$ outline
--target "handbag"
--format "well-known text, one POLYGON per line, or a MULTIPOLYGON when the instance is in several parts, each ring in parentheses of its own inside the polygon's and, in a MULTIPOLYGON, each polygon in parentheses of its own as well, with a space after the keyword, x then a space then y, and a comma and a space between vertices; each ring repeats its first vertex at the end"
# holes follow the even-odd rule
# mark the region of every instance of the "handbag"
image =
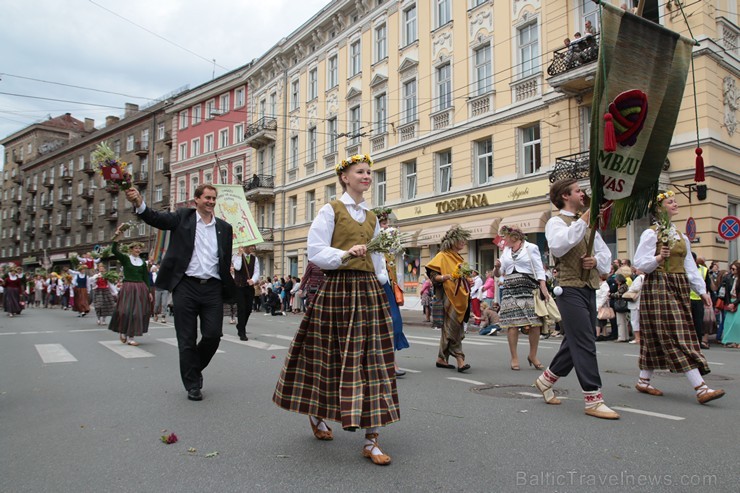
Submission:
POLYGON ((738 303, 736 300, 734 303, 727 304, 724 308, 726 312, 734 313, 737 311, 738 303), (729 307, 731 306, 732 308, 729 307))
MULTIPOLYGON (((541 292, 539 286, 532 291, 534 303, 534 309, 535 313, 538 317, 547 318, 553 323, 557 323, 561 321, 562 317, 558 308, 552 296, 550 296, 545 300, 544 296, 541 292)), ((527 248, 527 255, 528 253, 533 276, 536 280, 536 273, 532 257, 532 253, 527 248)))
POLYGON ((629 309, 627 300, 623 298, 620 298, 615 300, 614 307, 614 311, 617 313, 627 313, 630 311, 629 309))
POLYGON ((597 320, 610 320, 616 317, 615 312, 607 303, 598 309, 597 316, 597 320))
POLYGON ((722 298, 718 298, 715 303, 715 308, 717 308, 719 310, 724 310, 725 306, 724 300, 722 298))
POLYGON ((716 319, 715 315, 714 308, 707 308, 705 305, 704 310, 704 315, 702 324, 703 328, 705 334, 712 335, 716 333, 717 326, 716 325, 716 319))
POLYGON ((398 306, 403 306, 404 304, 404 295, 403 291, 398 284, 394 282, 393 285, 393 290, 396 302, 398 306))
POLYGON ((637 292, 633 291, 626 291, 622 296, 622 298, 627 300, 629 301, 633 301, 637 298, 638 294, 637 292))

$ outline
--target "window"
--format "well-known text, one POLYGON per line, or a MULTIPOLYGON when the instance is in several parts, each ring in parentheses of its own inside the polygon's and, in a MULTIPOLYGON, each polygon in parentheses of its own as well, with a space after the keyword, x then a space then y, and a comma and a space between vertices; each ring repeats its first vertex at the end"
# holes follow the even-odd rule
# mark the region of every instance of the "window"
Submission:
POLYGON ((491 49, 490 44, 477 49, 474 53, 475 73, 475 79, 477 91, 477 95, 483 95, 491 90, 491 75, 492 71, 491 62, 491 49))
POLYGON ((141 158, 140 166, 140 170, 143 174, 148 172, 148 156, 145 156, 141 158))
POLYGON ((228 170, 224 168, 219 168, 219 173, 220 183, 223 184, 227 184, 229 183, 228 176, 228 170))
POLYGON ((403 11, 404 37, 404 44, 407 45, 412 43, 418 39, 417 30, 417 14, 416 5, 413 5, 403 11))
POLYGON ((331 201, 336 200, 336 184, 330 184, 332 185, 327 185, 325 188, 325 200, 327 203, 331 201))
POLYGON ((385 24, 383 24, 375 28, 375 62, 379 62, 387 57, 387 28, 385 24))
POLYGON ((157 185, 155 186, 154 197, 154 201, 157 202, 161 202, 163 199, 163 192, 162 185, 157 185))
POLYGON ((319 69, 315 68, 309 71, 309 84, 308 91, 309 89, 308 99, 309 101, 314 99, 318 97, 318 70, 319 69))
POLYGON ((290 161, 289 170, 296 169, 298 165, 298 155, 299 151, 298 146, 298 136, 293 136, 290 140, 290 161))
POLYGON ((417 118, 416 79, 411 80, 403 83, 403 123, 409 123, 417 120, 417 118))
POLYGON ((538 61, 539 53, 537 24, 533 23, 519 29, 518 37, 519 47, 520 77, 526 77, 535 74, 538 67, 538 61))
POLYGON ((141 133, 141 140, 140 145, 142 149, 148 149, 149 145, 149 129, 143 129, 141 133))
POLYGON ((204 152, 212 152, 214 149, 214 136, 213 134, 209 134, 204 137, 204 152))
POLYGON ((268 170, 270 175, 273 176, 275 175, 275 147, 276 146, 272 145, 268 147, 268 170))
POLYGON ((239 88, 235 90, 235 108, 241 107, 244 106, 245 102, 245 89, 243 88, 239 88))
POLYGON ((219 131, 219 148, 222 149, 229 146, 229 133, 228 129, 223 129, 219 131))
POLYGON ((376 135, 379 134, 386 133, 386 98, 387 100, 386 94, 382 94, 375 97, 374 105, 375 107, 375 114, 374 131, 376 135))
POLYGON ((436 69, 437 74, 437 110, 440 111, 451 107, 452 98, 451 87, 451 65, 448 63, 436 69))
MULTIPOLYGON (((113 149, 116 156, 120 156, 121 150, 121 141, 117 139, 117 140, 114 141, 114 144, 113 149)), ((92 161, 92 152, 91 154, 91 163, 92 161)))
POLYGON ((312 221, 315 217, 315 210, 316 202, 315 191, 312 190, 306 193, 306 221, 312 221))
POLYGON ((178 182, 178 197, 176 201, 181 202, 185 201, 186 188, 185 181, 184 179, 178 182))
POLYGON ((134 149, 135 138, 133 135, 129 135, 128 137, 127 135, 126 146, 126 151, 129 152, 133 151, 134 149))
POLYGON ((222 114, 226 113, 230 111, 230 95, 227 93, 220 96, 219 107, 221 114, 222 114))
POLYGON ((317 143, 316 139, 317 137, 316 126, 308 129, 308 141, 309 139, 308 146, 309 147, 308 160, 310 162, 315 162, 317 159, 317 143))
POLYGON ((362 41, 358 40, 350 44, 350 62, 349 73, 350 77, 357 75, 361 72, 361 42, 362 41))
POLYGON ((351 129, 350 144, 352 145, 360 143, 360 132, 361 128, 360 115, 360 106, 356 106, 350 109, 350 131, 351 129))
POLYGON ((373 172, 373 180, 374 184, 373 202, 376 207, 384 206, 386 202, 386 173, 385 169, 384 169, 373 172))
POLYGON ((194 193, 199 184, 199 180, 198 176, 194 176, 189 180, 191 180, 190 187, 190 195, 194 197, 194 193))
POLYGON ((327 89, 330 89, 338 85, 338 60, 337 55, 334 55, 328 59, 327 78, 327 89))
POLYGON ((179 129, 183 129, 187 128, 188 124, 188 110, 184 110, 179 113, 179 129))
POLYGON ((475 149, 477 172, 477 176, 478 184, 481 185, 492 182, 493 178, 493 162, 492 139, 487 139, 485 140, 474 142, 475 149))
MULTIPOLYGON (((475 7, 483 4, 488 0, 473 0, 472 3, 472 7, 475 7)), ((591 0, 587 0, 589 1, 591 0)))
POLYGON ((265 174, 265 150, 260 150, 257 154, 257 169, 259 174, 265 174))
POLYGON ((438 168, 439 183, 438 184, 440 193, 445 193, 450 191, 452 187, 452 168, 451 151, 447 150, 436 154, 436 160, 438 168))
POLYGON ((297 196, 289 196, 288 199, 288 221, 289 225, 295 225, 297 222, 297 196))
POLYGON ((238 124, 234 126, 234 139, 233 139, 235 143, 239 143, 243 142, 244 138, 244 129, 243 124, 238 124))
POLYGON ((442 26, 446 24, 452 20, 451 13, 451 0, 436 0, 436 17, 437 22, 436 27, 442 26))
POLYGON ((524 174, 531 174, 540 170, 541 166, 540 131, 539 123, 532 126, 521 129, 522 155, 522 161, 524 174))
POLYGON ((99 215, 105 215, 106 213, 106 206, 105 202, 101 202, 100 204, 99 202, 99 215))
POLYGON ((269 99, 269 106, 270 116, 275 117, 277 114, 276 109, 277 111, 277 94, 275 93, 271 93, 269 99))
POLYGON ((213 99, 206 102, 206 113, 205 118, 207 119, 211 119, 218 114, 217 111, 215 104, 215 99, 213 99))
POLYGON ((192 114, 192 125, 196 125, 200 123, 202 119, 202 109, 201 105, 196 105, 198 106, 194 106, 191 110, 192 114))
POLYGON ((291 84, 291 110, 296 110, 299 106, 299 86, 300 80, 294 80, 291 84))
POLYGON ((337 121, 336 117, 327 120, 327 150, 328 154, 332 154, 337 152, 337 121))
POLYGON ((193 139, 192 143, 191 144, 191 156, 194 157, 198 156, 200 153, 200 139, 193 139))
POLYGON ((236 182, 242 184, 243 178, 243 169, 242 165, 236 165, 233 170, 234 178, 238 181, 236 182))
POLYGON ((208 172, 204 174, 204 183, 213 183, 212 174, 213 173, 208 172))
MULTIPOLYGON (((79 156, 78 159, 78 170, 81 171, 84 169, 85 161, 85 160, 84 156, 79 156)), ((34 184, 36 184, 37 183, 34 179, 34 184)))
POLYGON ((179 160, 183 160, 187 159, 187 145, 186 143, 182 143, 180 144, 179 145, 179 160))
POLYGON ((588 28, 589 24, 591 28, 590 34, 596 34, 599 30, 599 22, 598 5, 592 1, 588 0, 581 0, 581 8, 583 24, 583 33, 589 32, 588 28))
POLYGON ((164 123, 160 123, 157 127, 157 140, 164 140, 166 136, 166 128, 164 123))
POLYGON ((404 175, 404 194, 406 200, 413 200, 416 198, 417 188, 417 184, 416 161, 411 161, 409 162, 402 163, 402 167, 404 175))

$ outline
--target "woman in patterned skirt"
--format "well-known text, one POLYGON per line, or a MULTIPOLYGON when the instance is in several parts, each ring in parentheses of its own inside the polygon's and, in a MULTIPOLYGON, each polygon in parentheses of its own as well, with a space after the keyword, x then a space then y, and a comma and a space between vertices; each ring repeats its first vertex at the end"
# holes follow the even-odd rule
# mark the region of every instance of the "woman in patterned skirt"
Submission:
POLYGON ((368 256, 366 243, 381 231, 377 220, 363 199, 363 193, 370 188, 372 180, 370 155, 363 155, 344 160, 336 166, 339 182, 345 192, 339 200, 332 201, 321 208, 307 233, 308 259, 325 271, 326 278, 306 312, 289 350, 272 400, 283 409, 308 415, 314 436, 320 440, 333 440, 333 433, 326 421, 339 422, 344 430, 365 429, 365 439, 362 455, 378 465, 390 464, 391 458, 380 449, 377 440, 379 428, 399 420, 400 416, 394 369, 393 329, 383 286, 388 280, 384 257, 379 252, 368 256))
POLYGON ((97 325, 105 325, 105 318, 114 314, 116 306, 116 301, 114 297, 114 292, 115 288, 114 284, 110 283, 106 277, 106 268, 101 262, 97 265, 98 273, 91 278, 94 291, 93 304, 97 320, 97 325))
POLYGON ((21 294, 25 279, 22 268, 20 267, 11 267, 7 275, 3 278, 4 296, 4 309, 7 316, 12 317, 20 315, 23 309, 21 302, 21 294))
POLYGON ((125 223, 115 231, 112 246, 112 252, 123 267, 123 274, 124 280, 118 295, 117 304, 109 325, 109 330, 117 332, 122 343, 134 346, 140 345, 134 338, 147 333, 149 324, 151 295, 149 291, 149 272, 146 264, 140 255, 143 244, 139 242, 129 244, 128 255, 121 252, 118 247, 117 238, 124 230, 125 223))
POLYGON ((510 369, 516 371, 520 370, 517 347, 520 328, 524 333, 528 328, 529 347, 528 364, 539 370, 545 369, 536 356, 543 320, 535 314, 533 291, 539 287, 540 294, 545 299, 549 298, 544 268, 538 247, 534 244, 527 242, 524 233, 517 228, 503 226, 499 233, 505 240, 505 247, 500 259, 495 262, 494 277, 504 274, 504 285, 501 291, 500 328, 507 330, 508 341, 511 356, 510 369))
POLYGON ((691 255, 690 243, 687 237, 679 232, 670 221, 678 212, 678 204, 672 191, 659 194, 653 202, 654 212, 659 216, 663 216, 668 224, 647 229, 642 233, 634 260, 634 266, 645 273, 641 294, 640 319, 640 357, 639 361, 640 375, 636 387, 639 392, 656 396, 664 394, 650 383, 655 370, 668 370, 673 373, 684 373, 694 388, 698 402, 703 404, 723 396, 725 391, 710 389, 701 377, 711 371, 702 352, 693 325, 690 306, 690 292, 691 288, 700 295, 706 308, 711 308, 711 299, 706 290, 706 283, 701 277, 691 255))

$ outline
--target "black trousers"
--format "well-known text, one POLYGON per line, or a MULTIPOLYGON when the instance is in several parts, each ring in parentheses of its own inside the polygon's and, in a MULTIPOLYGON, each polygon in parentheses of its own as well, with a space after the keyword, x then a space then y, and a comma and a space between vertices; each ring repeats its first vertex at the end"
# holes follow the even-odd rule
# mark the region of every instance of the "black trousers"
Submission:
POLYGON ((586 288, 562 287, 563 293, 555 299, 562 316, 560 324, 564 332, 564 336, 560 347, 548 368, 556 375, 560 377, 567 376, 574 368, 582 390, 587 391, 595 391, 602 387, 596 355, 595 328, 597 310, 594 290, 586 288))
POLYGON ((246 326, 252 311, 254 301, 255 291, 253 286, 248 285, 244 287, 237 287, 236 290, 237 312, 237 332, 239 336, 246 336, 246 326))
POLYGON ((197 388, 202 388, 202 371, 207 367, 217 350, 222 336, 223 310, 222 284, 220 280, 213 278, 203 283, 196 279, 185 276, 172 293, 174 308, 174 321, 178 344, 180 364, 180 371, 183 384, 186 390, 197 388), (201 338, 198 343, 198 321, 200 321, 201 338))
POLYGON ((701 343, 703 338, 704 332, 703 327, 704 307, 703 300, 691 300, 690 303, 692 317, 695 330, 699 343, 701 343))

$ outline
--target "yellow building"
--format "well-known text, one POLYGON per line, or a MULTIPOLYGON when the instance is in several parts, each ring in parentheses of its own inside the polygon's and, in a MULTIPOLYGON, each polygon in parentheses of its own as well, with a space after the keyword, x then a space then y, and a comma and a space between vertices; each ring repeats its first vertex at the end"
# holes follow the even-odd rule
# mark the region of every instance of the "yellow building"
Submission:
MULTIPOLYGON (((368 200, 374 206, 392 207, 400 228, 413 235, 403 262, 396 262, 406 291, 413 291, 426 261, 435 254, 441 237, 451 224, 459 224, 474 231, 465 256, 483 272, 491 267, 497 253, 491 241, 502 224, 518 224, 545 253, 544 225, 554 211, 547 197, 551 170, 566 163, 581 168, 587 185, 590 113, 597 49, 588 51, 576 62, 564 62, 563 39, 587 31, 587 20, 598 39, 598 7, 589 0, 519 0, 508 2, 485 0, 348 1, 333 1, 296 31, 254 62, 247 77, 251 118, 245 142, 252 147, 252 173, 273 179, 274 187, 255 187, 247 191, 261 227, 274 228, 274 273, 300 275, 305 267, 306 233, 317 210, 340 191, 334 169, 336 162, 352 154, 369 153, 375 159, 373 188, 368 200)), ((696 135, 691 74, 661 183, 685 193, 679 225, 692 215, 697 222, 697 251, 709 259, 729 260, 738 258, 738 242, 719 242, 716 230, 720 217, 740 213, 739 137, 735 133, 736 81, 739 71, 737 0, 715 0, 710 8, 691 8, 690 29, 700 45, 694 48, 700 139, 706 166, 708 197, 700 201, 692 184, 696 135)), ((645 221, 603 235, 616 257, 632 257, 645 221)), ((683 34, 690 35, 674 0, 655 7, 660 23, 683 34)))

